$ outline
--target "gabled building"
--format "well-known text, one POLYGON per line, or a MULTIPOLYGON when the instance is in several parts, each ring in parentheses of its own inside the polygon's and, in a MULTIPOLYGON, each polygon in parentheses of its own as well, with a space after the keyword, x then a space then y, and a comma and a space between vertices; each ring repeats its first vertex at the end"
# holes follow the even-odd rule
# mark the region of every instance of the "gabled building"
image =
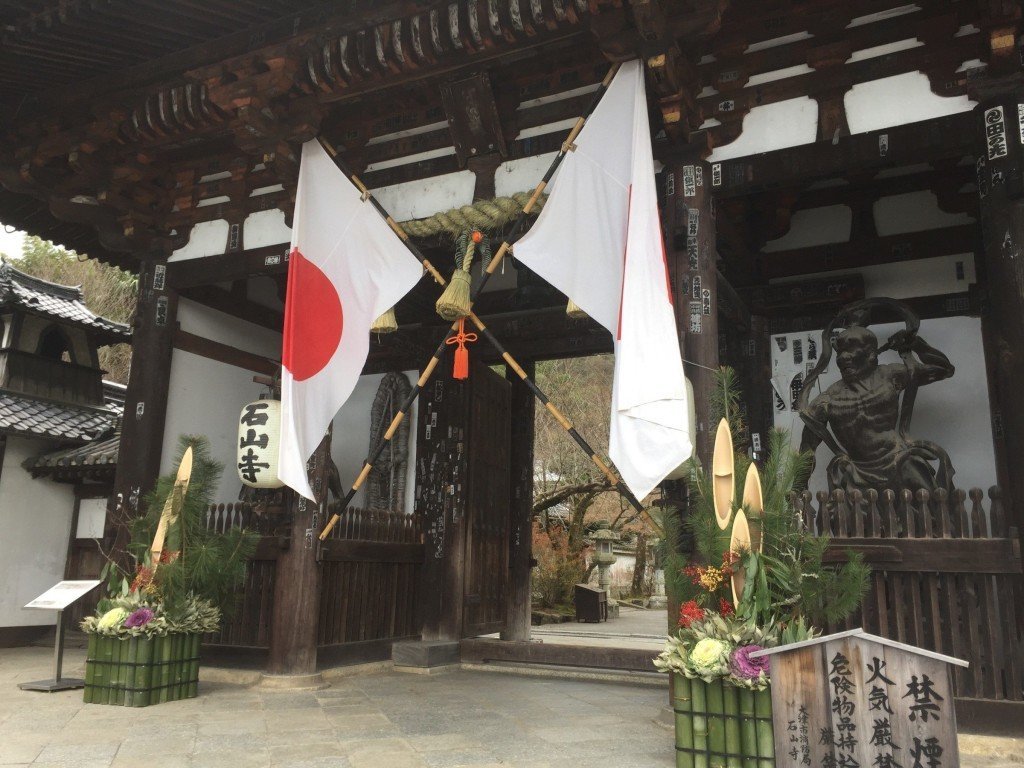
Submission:
POLYGON ((0 264, 0 531, 0 645, 26 640, 53 623, 53 615, 20 607, 68 574, 86 576, 98 571, 98 553, 94 540, 102 535, 107 497, 113 481, 125 387, 102 380, 104 372, 99 366, 98 351, 101 346, 130 342, 130 327, 95 315, 84 304, 81 288, 54 284, 20 272, 8 263, 0 264))

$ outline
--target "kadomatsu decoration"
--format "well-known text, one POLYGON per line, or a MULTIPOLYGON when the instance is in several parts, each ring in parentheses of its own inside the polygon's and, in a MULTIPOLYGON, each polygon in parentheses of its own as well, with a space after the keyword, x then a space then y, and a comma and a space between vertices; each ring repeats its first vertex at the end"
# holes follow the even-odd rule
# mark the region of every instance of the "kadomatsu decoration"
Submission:
POLYGON ((209 457, 209 446, 204 438, 182 437, 176 473, 162 477, 147 501, 148 514, 134 521, 128 554, 133 564, 129 569, 112 560, 103 568, 110 597, 100 601, 96 615, 85 619, 80 626, 89 635, 84 700, 89 703, 141 706, 197 696, 200 635, 218 630, 222 612, 232 609, 249 560, 255 550, 256 536, 235 527, 222 534, 206 528, 205 512, 223 467, 209 457))
POLYGON ((724 368, 719 377, 722 414, 709 475, 691 465, 689 485, 694 504, 687 522, 698 552, 689 562, 673 553, 666 567, 667 584, 681 606, 677 628, 654 663, 659 670, 672 673, 678 768, 768 768, 775 765, 770 687, 771 672, 767 659, 750 657, 757 650, 820 635, 818 627, 839 620, 856 610, 867 588, 868 570, 858 555, 848 552, 846 564, 827 568, 822 561, 830 540, 806 530, 790 504, 790 493, 808 476, 810 458, 792 453, 787 434, 778 430, 769 437, 769 459, 762 474, 744 453, 735 453, 731 435, 741 433, 735 373, 724 368))

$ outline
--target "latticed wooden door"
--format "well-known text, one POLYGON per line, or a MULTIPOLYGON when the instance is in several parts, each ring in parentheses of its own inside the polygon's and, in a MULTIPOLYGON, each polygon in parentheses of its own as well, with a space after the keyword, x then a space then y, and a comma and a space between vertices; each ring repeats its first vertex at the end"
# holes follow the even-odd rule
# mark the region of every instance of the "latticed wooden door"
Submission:
POLYGON ((508 573, 510 481, 510 384, 483 364, 474 364, 470 378, 469 427, 467 435, 468 465, 464 583, 463 636, 470 637, 501 631, 505 626, 508 573))

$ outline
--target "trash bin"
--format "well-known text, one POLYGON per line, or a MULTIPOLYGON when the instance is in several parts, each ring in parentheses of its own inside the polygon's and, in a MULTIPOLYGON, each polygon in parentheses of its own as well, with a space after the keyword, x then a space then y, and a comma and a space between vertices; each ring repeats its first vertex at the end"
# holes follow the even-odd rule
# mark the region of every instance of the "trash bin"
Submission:
POLYGON ((574 590, 574 602, 577 622, 595 622, 608 621, 607 593, 605 590, 597 588, 584 584, 576 584, 574 590))

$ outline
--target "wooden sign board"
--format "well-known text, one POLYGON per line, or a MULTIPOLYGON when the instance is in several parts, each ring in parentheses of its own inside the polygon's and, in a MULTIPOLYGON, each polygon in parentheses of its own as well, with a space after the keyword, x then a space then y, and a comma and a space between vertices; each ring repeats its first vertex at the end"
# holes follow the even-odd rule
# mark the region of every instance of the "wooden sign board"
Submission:
POLYGON ((771 687, 777 764, 823 768, 938 768, 959 766, 959 760, 952 683, 952 665, 967 666, 967 662, 891 641, 857 629, 751 654, 771 657, 771 687))

